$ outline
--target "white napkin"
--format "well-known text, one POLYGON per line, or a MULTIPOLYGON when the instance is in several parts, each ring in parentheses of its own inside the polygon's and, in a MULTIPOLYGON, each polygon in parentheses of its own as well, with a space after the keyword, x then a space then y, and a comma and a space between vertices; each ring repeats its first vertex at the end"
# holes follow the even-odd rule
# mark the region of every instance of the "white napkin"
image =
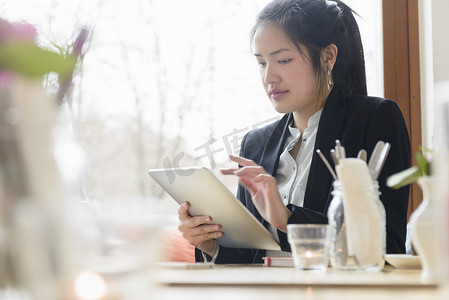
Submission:
POLYGON ((336 168, 337 173, 342 186, 344 210, 349 255, 355 255, 359 265, 373 265, 382 260, 382 236, 381 217, 377 205, 373 196, 373 192, 372 182, 367 165, 363 160, 355 158, 347 158, 341 160, 336 168))

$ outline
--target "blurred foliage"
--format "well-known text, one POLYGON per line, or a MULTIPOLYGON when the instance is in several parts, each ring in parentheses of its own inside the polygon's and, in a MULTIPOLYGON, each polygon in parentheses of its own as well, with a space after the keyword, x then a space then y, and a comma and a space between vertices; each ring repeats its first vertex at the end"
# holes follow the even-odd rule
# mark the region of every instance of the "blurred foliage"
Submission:
POLYGON ((76 57, 61 54, 40 47, 35 43, 36 35, 36 29, 31 25, 24 23, 11 23, 0 18, 0 72, 7 71, 29 77, 41 77, 47 73, 54 72, 63 75, 72 73, 76 64, 76 57))
POLYGON ((39 77, 50 72, 55 72, 59 74, 64 74, 71 73, 75 67, 76 61, 75 57, 69 56, 65 57, 57 53, 44 49, 42 49, 35 44, 24 41, 11 41, 11 42, 0 43, 0 70, 8 70, 13 71, 19 74, 31 77, 39 77))
POLYGON ((415 161, 416 165, 412 167, 395 174, 391 176, 387 179, 387 186, 388 186, 394 189, 397 189, 412 183, 419 179, 419 178, 423 176, 427 176, 431 175, 431 171, 432 155, 433 154, 432 150, 425 148, 421 146, 418 151, 415 155, 415 161))

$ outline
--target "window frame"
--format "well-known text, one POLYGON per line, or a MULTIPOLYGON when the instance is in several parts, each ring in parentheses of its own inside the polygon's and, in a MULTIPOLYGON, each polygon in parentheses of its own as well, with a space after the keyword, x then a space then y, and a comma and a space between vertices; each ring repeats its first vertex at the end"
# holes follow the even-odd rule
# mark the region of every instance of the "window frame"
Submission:
MULTIPOLYGON (((403 114, 409 133, 412 157, 412 163, 414 163, 414 154, 418 151, 419 147, 422 143, 421 114, 420 64, 419 55, 419 25, 418 0, 382 0, 382 7, 383 36, 384 58, 384 93, 385 97, 395 100, 398 104, 403 114)), ((422 192, 415 182, 411 185, 408 211, 408 217, 419 205, 422 201, 422 192)))

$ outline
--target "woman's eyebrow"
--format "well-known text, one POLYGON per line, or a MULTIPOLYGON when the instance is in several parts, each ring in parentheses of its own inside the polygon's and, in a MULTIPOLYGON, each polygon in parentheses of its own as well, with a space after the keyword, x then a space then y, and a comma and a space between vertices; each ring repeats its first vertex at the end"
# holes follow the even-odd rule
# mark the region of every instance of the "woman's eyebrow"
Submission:
MULTIPOLYGON (((289 51, 291 50, 284 48, 280 48, 282 49, 279 49, 270 53, 269 56, 277 55, 278 54, 285 51, 289 51)), ((263 55, 255 53, 254 56, 259 57, 260 57, 263 55)))

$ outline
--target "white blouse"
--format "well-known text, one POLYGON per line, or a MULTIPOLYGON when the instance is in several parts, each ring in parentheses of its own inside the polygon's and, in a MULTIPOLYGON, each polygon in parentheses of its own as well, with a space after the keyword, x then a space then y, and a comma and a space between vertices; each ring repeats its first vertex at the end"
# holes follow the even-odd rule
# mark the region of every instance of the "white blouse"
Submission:
POLYGON ((322 110, 319 110, 308 119, 308 126, 302 135, 300 130, 289 125, 289 134, 284 145, 284 150, 280 157, 276 176, 279 192, 283 201, 284 205, 293 204, 297 206, 303 206, 305 190, 310 169, 318 126, 322 110), (301 138, 302 141, 296 158, 291 157, 290 152, 301 138))

